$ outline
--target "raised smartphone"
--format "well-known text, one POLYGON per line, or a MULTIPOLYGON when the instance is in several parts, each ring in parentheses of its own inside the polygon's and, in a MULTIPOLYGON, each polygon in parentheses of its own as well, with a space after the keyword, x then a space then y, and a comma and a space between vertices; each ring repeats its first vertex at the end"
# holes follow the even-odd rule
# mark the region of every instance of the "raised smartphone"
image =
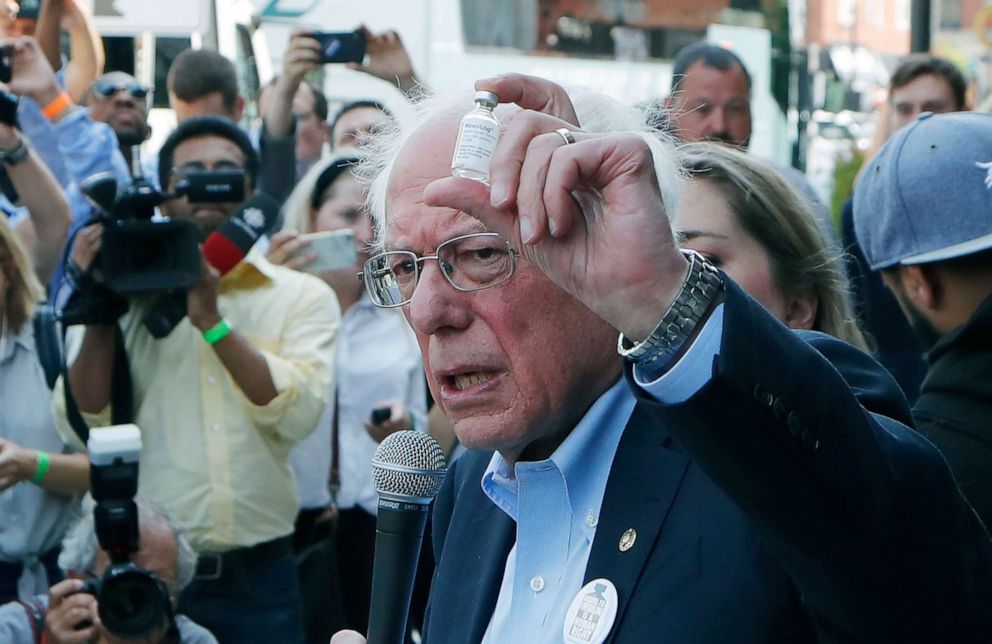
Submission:
POLYGON ((302 235, 298 237, 309 242, 308 248, 304 249, 300 253, 312 253, 316 255, 314 260, 301 269, 307 272, 315 273, 356 267, 358 258, 354 240, 354 235, 351 230, 345 229, 336 231, 312 233, 302 235))
POLYGON ((366 49, 366 40, 364 32, 360 31, 352 32, 315 32, 310 35, 320 42, 320 64, 333 63, 362 62, 364 58, 366 49))

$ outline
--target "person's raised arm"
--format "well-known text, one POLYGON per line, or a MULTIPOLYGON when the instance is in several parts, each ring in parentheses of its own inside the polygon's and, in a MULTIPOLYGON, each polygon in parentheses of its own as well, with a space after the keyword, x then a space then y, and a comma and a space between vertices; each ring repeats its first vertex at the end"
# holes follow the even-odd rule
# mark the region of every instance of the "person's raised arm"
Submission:
POLYGON ((66 90, 74 101, 80 102, 93 81, 103 73, 105 58, 102 40, 88 10, 77 0, 63 0, 64 6, 62 21, 62 28, 68 32, 70 41, 70 56, 66 67, 65 84, 66 90))
POLYGON ((70 54, 65 73, 65 89, 74 101, 80 102, 91 83, 103 72, 105 57, 102 40, 87 9, 76 0, 46 0, 41 5, 35 36, 46 58, 53 69, 60 70, 62 66, 60 36, 63 30, 69 34, 70 46, 70 54))
MULTIPOLYGON (((81 411, 95 414, 101 412, 110 403, 112 363, 115 344, 114 337, 114 326, 110 324, 87 324, 80 351, 76 359, 69 368, 68 379, 72 394, 81 411)), ((75 237, 70 258, 75 270, 84 273, 89 271, 100 249, 103 226, 98 223, 82 229, 75 237)))
POLYGON ((297 29, 291 36, 288 47, 283 59, 283 72, 275 83, 272 97, 265 106, 263 115, 264 131, 266 135, 273 137, 288 137, 293 131, 293 119, 292 106, 295 95, 301 84, 306 73, 319 68, 320 46, 316 40, 307 36, 307 32, 297 29))
POLYGON ((31 149, 25 138, 16 128, 0 123, 0 150, 7 158, 6 171, 24 206, 28 209, 29 218, 22 220, 16 227, 18 234, 31 253, 36 273, 43 284, 47 283, 61 259, 71 221, 71 214, 67 200, 58 183, 47 167, 31 149), (26 155, 19 161, 20 155, 26 155))
POLYGON ((489 230, 502 233, 525 258, 539 267, 555 283, 632 340, 637 342, 649 336, 681 288, 689 265, 678 248, 667 217, 650 149, 644 138, 634 134, 593 134, 581 132, 574 123, 574 112, 560 88, 548 82, 515 77, 516 90, 485 81, 477 82, 477 89, 517 96, 526 109, 512 116, 493 156, 490 172, 493 190, 478 182, 451 177, 435 181, 424 191, 426 205, 451 207, 480 219, 489 230), (555 106, 560 117, 533 110, 544 106, 555 106), (567 143, 557 129, 566 128, 575 143, 567 143))
POLYGON ((61 25, 65 0, 44 0, 40 5, 37 23, 34 31, 34 35, 51 67, 56 70, 61 69, 61 48, 60 41, 61 25))

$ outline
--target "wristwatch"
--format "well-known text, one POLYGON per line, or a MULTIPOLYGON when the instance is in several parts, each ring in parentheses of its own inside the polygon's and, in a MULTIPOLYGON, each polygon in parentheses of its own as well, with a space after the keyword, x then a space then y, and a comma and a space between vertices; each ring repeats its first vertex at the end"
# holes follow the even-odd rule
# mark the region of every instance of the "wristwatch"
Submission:
POLYGON ((28 157, 29 149, 23 136, 19 136, 17 145, 13 148, 8 150, 0 148, 0 161, 8 166, 15 166, 22 162, 28 157))
POLYGON ((669 367, 680 356, 689 340, 706 317, 723 288, 723 279, 718 270, 700 254, 690 250, 680 250, 690 263, 689 271, 681 288, 667 311, 650 335, 641 342, 632 345, 621 333, 618 340, 618 353, 625 358, 650 367, 669 367))

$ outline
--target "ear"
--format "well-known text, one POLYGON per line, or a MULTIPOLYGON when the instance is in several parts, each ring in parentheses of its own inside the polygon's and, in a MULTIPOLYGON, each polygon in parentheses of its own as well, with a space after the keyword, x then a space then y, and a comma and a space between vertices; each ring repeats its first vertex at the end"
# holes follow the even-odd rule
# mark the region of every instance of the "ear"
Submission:
POLYGON ((235 101, 234 110, 234 121, 239 122, 241 121, 243 115, 245 104, 245 100, 243 96, 239 95, 235 101))
POLYGON ((785 304, 785 313, 783 322, 788 327, 794 329, 813 329, 816 319, 818 311, 818 299, 813 291, 804 293, 788 295, 785 304))
POLYGON ((938 311, 944 303, 944 287, 939 275, 931 266, 922 263, 921 265, 903 265, 898 267, 898 278, 901 282, 904 295, 908 298, 919 311, 924 312, 938 311))

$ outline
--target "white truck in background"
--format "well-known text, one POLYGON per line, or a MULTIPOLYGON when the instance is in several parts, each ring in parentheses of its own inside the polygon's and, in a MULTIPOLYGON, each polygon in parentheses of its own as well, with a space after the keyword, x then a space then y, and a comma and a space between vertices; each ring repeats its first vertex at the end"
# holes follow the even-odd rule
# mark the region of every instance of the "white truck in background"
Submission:
MULTIPOLYGON (((420 79, 434 90, 470 89, 476 79, 497 73, 516 72, 538 75, 568 85, 580 85, 601 91, 628 105, 667 96, 671 83, 672 53, 663 58, 623 60, 608 56, 593 57, 558 51, 534 54, 541 2, 527 0, 253 0, 260 30, 265 33, 278 70, 291 31, 296 28, 325 31, 350 31, 362 23, 375 33, 391 30, 399 32, 420 79), (463 20, 464 12, 472 12, 477 29, 472 33, 472 20, 463 20)), ((731 44, 747 65, 753 78, 752 112, 754 120, 751 152, 783 164, 789 163, 791 142, 785 116, 770 94, 771 42, 769 32, 761 28, 711 25, 706 32, 682 37, 670 50, 699 38, 731 44)), ((325 70, 325 92, 333 106, 358 98, 377 98, 395 111, 404 109, 405 102, 399 92, 386 83, 338 65, 326 65, 325 70)), ((588 28, 574 21, 563 28, 588 28)))

